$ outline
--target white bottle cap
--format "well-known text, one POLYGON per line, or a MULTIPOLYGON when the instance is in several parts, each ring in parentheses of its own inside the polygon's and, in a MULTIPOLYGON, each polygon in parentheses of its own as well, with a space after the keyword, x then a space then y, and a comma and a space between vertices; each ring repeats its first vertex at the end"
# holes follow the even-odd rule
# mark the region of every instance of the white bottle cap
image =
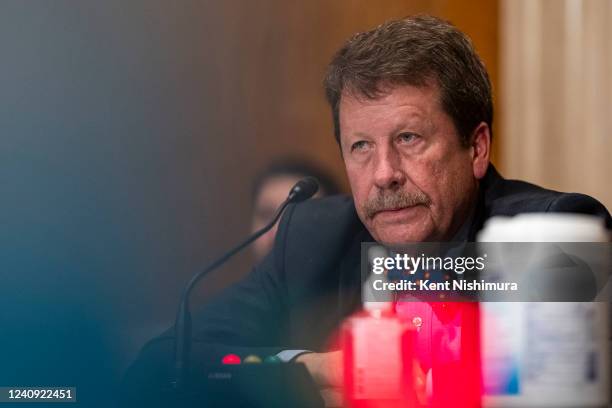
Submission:
POLYGON ((483 230, 478 233, 477 240, 481 242, 609 242, 610 238, 609 233, 605 227, 603 219, 592 215, 567 213, 527 213, 511 217, 498 216, 490 218, 485 224, 483 230))

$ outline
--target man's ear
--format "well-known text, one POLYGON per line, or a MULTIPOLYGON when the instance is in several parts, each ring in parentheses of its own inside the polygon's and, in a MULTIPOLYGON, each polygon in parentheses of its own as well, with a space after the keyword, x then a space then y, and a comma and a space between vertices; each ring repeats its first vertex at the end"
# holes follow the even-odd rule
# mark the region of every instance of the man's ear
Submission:
POLYGON ((489 164, 490 158, 491 136, 489 126, 482 121, 476 128, 471 139, 471 143, 470 147, 472 154, 472 161, 474 177, 477 179, 482 179, 485 175, 489 164))

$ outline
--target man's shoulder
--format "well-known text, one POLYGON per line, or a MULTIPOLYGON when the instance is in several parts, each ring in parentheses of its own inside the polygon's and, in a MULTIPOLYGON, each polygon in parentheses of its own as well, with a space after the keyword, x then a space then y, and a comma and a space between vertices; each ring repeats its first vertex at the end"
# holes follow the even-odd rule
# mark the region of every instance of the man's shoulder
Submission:
POLYGON ((275 243, 277 262, 284 262, 288 259, 292 260, 293 265, 298 264, 300 268, 307 267, 323 268, 330 259, 336 259, 346 252, 348 246, 356 239, 360 239, 368 236, 365 228, 358 218, 352 198, 346 195, 338 195, 319 199, 309 200, 289 207, 280 224, 275 243))
POLYGON ((510 216, 526 212, 545 212, 552 203, 564 193, 544 188, 528 182, 519 180, 504 179, 496 173, 494 178, 488 175, 483 184, 484 199, 486 208, 492 215, 506 215, 510 216))
POLYGON ((606 223, 610 228, 610 215, 604 205, 589 195, 577 193, 566 193, 544 188, 524 181, 505 179, 492 167, 483 181, 484 202, 487 218, 498 215, 513 216, 521 213, 544 212, 568 212, 590 214, 599 216, 605 219, 606 223))
POLYGON ((330 236, 331 239, 340 237, 344 235, 350 234, 364 228, 357 215, 352 197, 345 195, 335 195, 323 198, 308 200, 290 207, 287 212, 282 224, 290 225, 290 229, 286 232, 291 234, 291 238, 298 238, 302 240, 312 237, 321 237, 330 236))
POLYGON ((354 202, 351 196, 344 194, 323 197, 304 201, 294 206, 292 217, 300 219, 306 219, 310 222, 319 223, 327 223, 338 218, 353 221, 357 218, 354 202))

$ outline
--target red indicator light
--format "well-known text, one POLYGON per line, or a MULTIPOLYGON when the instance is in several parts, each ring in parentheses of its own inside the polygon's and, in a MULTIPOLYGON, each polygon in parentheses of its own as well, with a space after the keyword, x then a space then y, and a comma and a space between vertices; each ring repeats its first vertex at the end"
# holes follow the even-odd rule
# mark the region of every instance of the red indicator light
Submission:
POLYGON ((222 359, 222 364, 227 365, 236 365, 241 363, 241 360, 239 356, 234 354, 226 354, 222 359))

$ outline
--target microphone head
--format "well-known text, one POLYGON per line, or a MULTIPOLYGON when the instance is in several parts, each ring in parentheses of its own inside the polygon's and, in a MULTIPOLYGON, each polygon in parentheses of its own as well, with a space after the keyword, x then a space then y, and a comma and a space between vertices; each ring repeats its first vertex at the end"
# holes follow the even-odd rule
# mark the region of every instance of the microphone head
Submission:
POLYGON ((303 201, 308 199, 312 197, 318 190, 319 184, 316 178, 312 177, 305 177, 297 182, 293 187, 290 192, 288 198, 288 202, 295 203, 303 201))

